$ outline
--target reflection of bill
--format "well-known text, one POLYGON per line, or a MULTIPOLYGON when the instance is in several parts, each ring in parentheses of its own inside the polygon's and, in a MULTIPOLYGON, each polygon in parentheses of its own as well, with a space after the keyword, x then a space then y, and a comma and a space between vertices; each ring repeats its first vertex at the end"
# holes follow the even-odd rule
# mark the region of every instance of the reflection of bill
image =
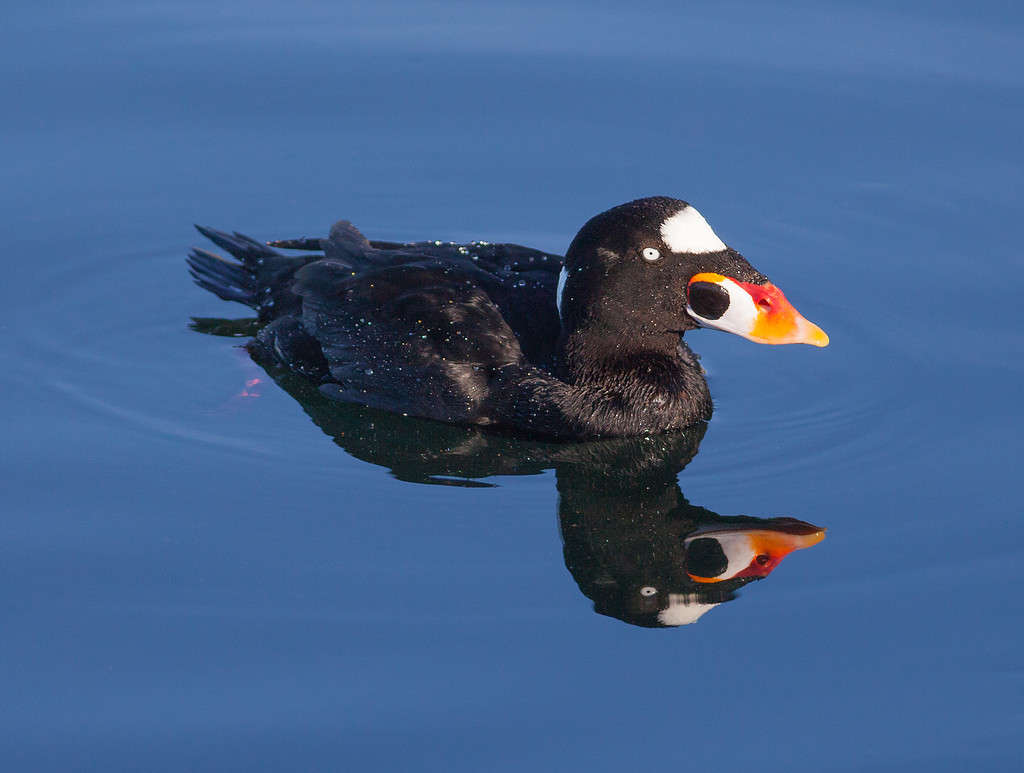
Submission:
MULTIPOLYGON (((795 550, 813 546, 825 538, 824 529, 793 519, 778 519, 790 523, 776 531, 766 528, 723 530, 699 532, 684 540, 687 575, 696 583, 716 583, 736 579, 761 579, 768 576, 787 554, 795 550)), ((667 593, 667 606, 656 614, 658 622, 665 626, 678 626, 693 623, 720 602, 705 603, 706 596, 699 592, 671 593, 667 593)), ((642 595, 653 596, 657 594, 657 588, 646 586, 640 590, 642 595)))
MULTIPOLYGON (((707 425, 700 424, 679 433, 574 443, 561 443, 490 433, 474 428, 410 418, 326 399, 308 380, 269 366, 266 372, 300 403, 312 420, 341 447, 356 457, 387 468, 398 480, 449 486, 495 486, 479 479, 507 475, 527 475, 555 469, 559 496, 559 514, 566 566, 598 613, 648 628, 691 624, 716 605, 734 598, 737 588, 768 575, 789 552, 820 543, 825 530, 792 518, 725 517, 687 502, 680 489, 677 476, 697 452, 707 425)), ((223 320, 195 320, 196 329, 232 336, 236 327, 223 320)))
POLYGON ((774 519, 765 522, 763 528, 728 527, 716 528, 712 526, 698 529, 684 540, 687 574, 695 583, 713 583, 738 578, 764 578, 792 551, 812 546, 824 539, 824 529, 795 519, 774 519))

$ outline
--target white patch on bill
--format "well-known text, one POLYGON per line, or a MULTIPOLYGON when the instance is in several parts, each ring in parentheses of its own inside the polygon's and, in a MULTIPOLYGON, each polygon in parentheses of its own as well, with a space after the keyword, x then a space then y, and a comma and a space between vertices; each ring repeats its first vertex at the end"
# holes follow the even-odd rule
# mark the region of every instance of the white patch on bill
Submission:
POLYGON ((756 555, 756 551, 751 541, 750 533, 743 531, 725 531, 725 532, 697 534, 685 540, 684 545, 688 547, 694 540, 703 539, 712 539, 717 541, 727 561, 727 566, 718 574, 712 578, 718 580, 726 580, 731 579, 750 566, 756 555))
POLYGON ((756 341, 752 334, 759 314, 759 310, 750 294, 734 281, 726 277, 717 284, 728 292, 730 300, 728 307, 721 317, 713 320, 702 317, 687 303, 686 311, 700 326, 726 331, 748 339, 756 341))
POLYGON ((566 282, 568 277, 568 269, 563 265, 558 278, 556 292, 556 306, 560 319, 562 314, 562 299, 566 282))
POLYGON ((713 231, 704 218, 694 207, 688 205, 679 212, 663 221, 660 231, 663 239, 668 247, 674 252, 699 254, 723 251, 727 247, 713 231))

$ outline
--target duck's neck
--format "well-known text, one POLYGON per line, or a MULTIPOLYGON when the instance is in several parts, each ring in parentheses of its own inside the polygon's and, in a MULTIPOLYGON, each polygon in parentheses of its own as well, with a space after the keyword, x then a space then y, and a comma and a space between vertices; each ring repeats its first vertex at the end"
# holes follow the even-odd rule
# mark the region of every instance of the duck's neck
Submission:
POLYGON ((649 332, 640 330, 631 336, 590 326, 587 330, 566 331, 558 343, 559 377, 573 393, 571 404, 577 406, 583 421, 589 412, 594 412, 595 419, 612 423, 609 417, 614 415, 614 423, 623 429, 618 434, 645 434, 686 427, 710 417, 712 405, 706 382, 696 357, 682 341, 679 334, 667 331, 649 332))
POLYGON ((566 332, 559 341, 555 372, 531 366, 498 370, 489 400, 490 421, 564 439, 655 434, 689 427, 710 417, 712 405, 705 380, 696 358, 677 334, 598 335, 593 326, 584 333, 566 332))
POLYGON ((490 418, 493 422, 565 439, 653 434, 686 428, 710 417, 712 406, 706 383, 696 359, 677 334, 637 336, 631 340, 594 336, 592 329, 587 336, 566 335, 559 342, 558 353, 561 359, 555 373, 534 367, 502 369, 498 372, 490 398, 490 418))
POLYGON ((640 330, 625 332, 595 324, 585 328, 563 332, 558 349, 559 375, 569 383, 582 386, 602 384, 622 390, 644 387, 645 393, 653 386, 660 386, 669 394, 690 385, 686 374, 696 375, 703 384, 700 368, 694 356, 682 342, 679 333, 664 331, 651 332, 640 330))

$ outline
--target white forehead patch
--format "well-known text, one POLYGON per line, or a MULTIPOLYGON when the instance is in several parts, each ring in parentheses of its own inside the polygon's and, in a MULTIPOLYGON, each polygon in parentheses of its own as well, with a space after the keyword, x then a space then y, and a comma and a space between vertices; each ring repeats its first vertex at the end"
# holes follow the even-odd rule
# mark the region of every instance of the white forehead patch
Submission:
POLYGON ((563 265, 558 278, 556 292, 556 307, 561 319, 562 309, 562 298, 568 275, 568 269, 563 265))
POLYGON ((726 250, 726 246, 713 231, 704 218, 694 207, 688 205, 679 212, 663 221, 660 231, 665 244, 674 252, 681 253, 708 253, 726 250))

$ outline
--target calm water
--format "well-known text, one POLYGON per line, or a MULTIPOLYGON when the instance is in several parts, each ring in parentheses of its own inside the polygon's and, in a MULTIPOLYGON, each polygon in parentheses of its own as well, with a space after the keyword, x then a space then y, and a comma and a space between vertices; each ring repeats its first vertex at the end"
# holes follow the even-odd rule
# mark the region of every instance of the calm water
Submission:
POLYGON ((1019 574, 1024 552, 1019 496, 1024 336, 1020 319, 1024 105, 1024 15, 1009 3, 827 3, 728 3, 693 10, 677 4, 549 2, 486 10, 476 4, 310 3, 14 4, 0 32, 3 283, 0 599, 2 603, 0 749, 3 770, 523 770, 1000 771, 1020 769, 1024 682, 1019 574), (718 409, 705 434, 569 447, 523 442, 326 405, 249 361, 237 339, 198 334, 189 318, 246 315, 190 284, 183 259, 197 221, 266 238, 321 234, 340 216, 377 238, 516 241, 559 253, 589 215, 641 194, 684 197, 832 337, 829 349, 761 347, 712 330, 687 336, 707 367, 718 409), (626 623, 652 621, 635 589, 685 593, 674 552, 691 529, 737 515, 799 518, 828 528, 828 537, 684 627, 659 630, 626 623))

